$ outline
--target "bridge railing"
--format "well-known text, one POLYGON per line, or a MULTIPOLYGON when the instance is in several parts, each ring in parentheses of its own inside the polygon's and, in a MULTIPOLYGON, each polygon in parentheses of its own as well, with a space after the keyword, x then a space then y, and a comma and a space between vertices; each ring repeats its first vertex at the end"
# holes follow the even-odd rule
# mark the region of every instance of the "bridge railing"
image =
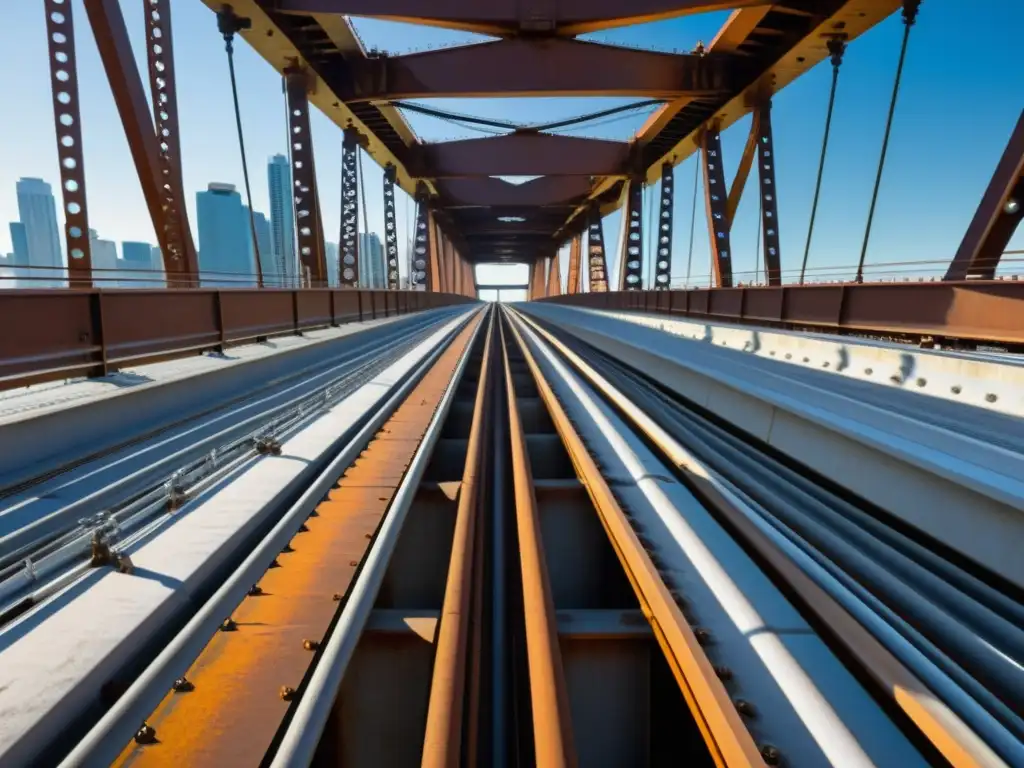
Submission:
POLYGON ((941 340, 946 339, 1013 347, 1024 345, 1024 281, 990 281, 800 285, 679 290, 582 293, 549 298, 542 301, 602 309, 656 312, 718 322, 754 324, 847 333, 941 340))
POLYGON ((468 303, 476 300, 458 295, 417 291, 330 289, 199 289, 183 290, 30 290, 0 291, 0 359, 0 390, 40 381, 81 376, 104 375, 124 365, 188 355, 267 337, 296 333, 315 328, 395 316, 432 308, 468 303))

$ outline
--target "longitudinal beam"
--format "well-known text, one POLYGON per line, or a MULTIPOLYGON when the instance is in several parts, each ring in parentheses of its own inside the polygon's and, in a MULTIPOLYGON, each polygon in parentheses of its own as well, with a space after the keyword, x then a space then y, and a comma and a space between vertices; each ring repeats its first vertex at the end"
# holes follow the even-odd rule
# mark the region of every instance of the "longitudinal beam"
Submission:
POLYGON ((571 39, 525 37, 389 57, 370 58, 354 61, 351 67, 351 93, 346 95, 346 101, 451 97, 590 95, 644 96, 654 98, 702 97, 737 90, 733 73, 738 62, 728 57, 706 57, 646 51, 571 39))
POLYGON ((622 26, 667 19, 692 14, 762 5, 765 0, 633 0, 627 3, 616 0, 446 0, 439 2, 424 2, 420 0, 276 0, 277 10, 306 14, 327 13, 377 17, 403 22, 436 26, 502 36, 521 31, 547 31, 570 36, 622 26))

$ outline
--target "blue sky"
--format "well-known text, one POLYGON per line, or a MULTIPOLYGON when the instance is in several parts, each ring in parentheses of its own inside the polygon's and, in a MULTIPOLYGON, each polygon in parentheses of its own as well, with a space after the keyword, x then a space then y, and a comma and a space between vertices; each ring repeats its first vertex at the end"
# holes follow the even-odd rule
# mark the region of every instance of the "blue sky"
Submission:
MULTIPOLYGON (((1020 67, 1019 35, 1024 26, 1024 3, 1019 0, 925 0, 912 35, 867 264, 934 260, 936 273, 952 257, 1024 104, 1024 71, 1020 67)), ((853 265, 858 258, 903 26, 897 13, 851 45, 842 68, 832 135, 810 260, 812 268, 853 265)), ((52 121, 42 0, 5 2, 0 42, 8 67, 0 78, 0 220, 0 252, 11 251, 6 222, 16 219, 15 179, 37 175, 57 186, 58 175, 52 121)), ((174 0, 173 9, 185 180, 191 221, 195 228, 195 193, 211 181, 242 184, 224 49, 212 12, 198 0, 174 0)), ((156 241, 124 137, 81 3, 74 0, 90 225, 109 239, 156 241)), ((776 95, 773 111, 783 268, 800 267, 828 96, 830 69, 826 62, 776 95)), ((266 159, 287 148, 280 77, 243 43, 237 51, 243 117, 256 209, 267 211, 266 159)), ((456 111, 526 122, 573 116, 623 102, 611 99, 479 99, 430 102, 456 111)), ((713 13, 600 33, 590 39, 670 51, 691 49, 698 40, 709 41, 728 14, 713 13)), ((317 112, 312 125, 327 239, 338 240, 341 132, 317 112)), ((474 41, 473 35, 357 18, 355 25, 365 45, 393 53, 474 41)), ((736 272, 754 268, 758 208, 753 175, 732 228, 736 272)), ((673 274, 681 279, 686 271, 694 159, 678 167, 673 274)), ((408 120, 426 141, 486 135, 411 113, 408 120)), ((731 179, 749 128, 749 117, 722 134, 727 178, 731 179)), ((709 247, 702 205, 698 204, 692 274, 695 279, 709 272, 709 247)), ((573 134, 626 140, 641 125, 644 113, 573 134)), ((370 230, 382 231, 381 176, 366 160, 370 230)), ((140 62, 144 64, 142 2, 121 0, 140 62)), ((400 231, 411 231, 412 206, 404 198, 399 205, 400 231)), ((522 279, 490 269, 478 276, 482 282, 522 279)), ((605 220, 606 239, 618 237, 619 217, 605 220)), ((1024 262, 1008 263, 1003 271, 1024 273, 1024 262)), ((1018 232, 1010 248, 1024 248, 1024 232, 1018 232)))

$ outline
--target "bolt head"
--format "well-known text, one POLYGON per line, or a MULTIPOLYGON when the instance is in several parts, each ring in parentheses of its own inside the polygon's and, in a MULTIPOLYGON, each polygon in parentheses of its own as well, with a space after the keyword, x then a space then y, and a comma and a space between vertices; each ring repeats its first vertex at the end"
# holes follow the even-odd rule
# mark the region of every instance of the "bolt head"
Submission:
POLYGON ((286 701, 290 701, 293 699, 296 692, 294 688, 290 686, 282 686, 279 691, 279 695, 282 700, 286 701))
POLYGON ((156 732, 154 728, 147 723, 143 723, 134 736, 134 740, 139 744, 153 744, 156 740, 156 732))

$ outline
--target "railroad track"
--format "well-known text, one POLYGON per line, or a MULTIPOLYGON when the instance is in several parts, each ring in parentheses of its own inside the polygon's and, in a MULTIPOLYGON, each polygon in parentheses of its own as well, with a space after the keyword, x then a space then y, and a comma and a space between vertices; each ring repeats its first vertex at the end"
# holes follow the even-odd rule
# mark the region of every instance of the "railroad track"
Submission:
MULTIPOLYGON (((289 499, 239 548, 245 555, 206 577, 206 590, 189 613, 152 634, 149 655, 79 682, 107 692, 89 710, 63 722, 52 710, 18 741, 20 759, 72 766, 115 765, 570 766, 805 766, 1024 765, 1019 675, 1023 608, 1014 587, 964 562, 662 389, 642 374, 513 310, 489 310, 444 327, 418 346, 422 355, 371 408, 358 434, 313 473, 302 475, 289 499), (71 735, 58 746, 44 736, 57 727, 71 735)), ((266 477, 240 471, 213 490, 245 496, 266 477)), ((17 620, 47 628, 49 597, 17 620)), ((146 576, 104 568, 103 581, 138 585, 146 576)), ((0 748, 12 757, 10 734, 0 725, 0 748)), ((321 417, 300 431, 338 428, 321 417)), ((0 673, 10 658, 0 632, 0 673)), ((283 457, 262 456, 268 474, 283 457)))

